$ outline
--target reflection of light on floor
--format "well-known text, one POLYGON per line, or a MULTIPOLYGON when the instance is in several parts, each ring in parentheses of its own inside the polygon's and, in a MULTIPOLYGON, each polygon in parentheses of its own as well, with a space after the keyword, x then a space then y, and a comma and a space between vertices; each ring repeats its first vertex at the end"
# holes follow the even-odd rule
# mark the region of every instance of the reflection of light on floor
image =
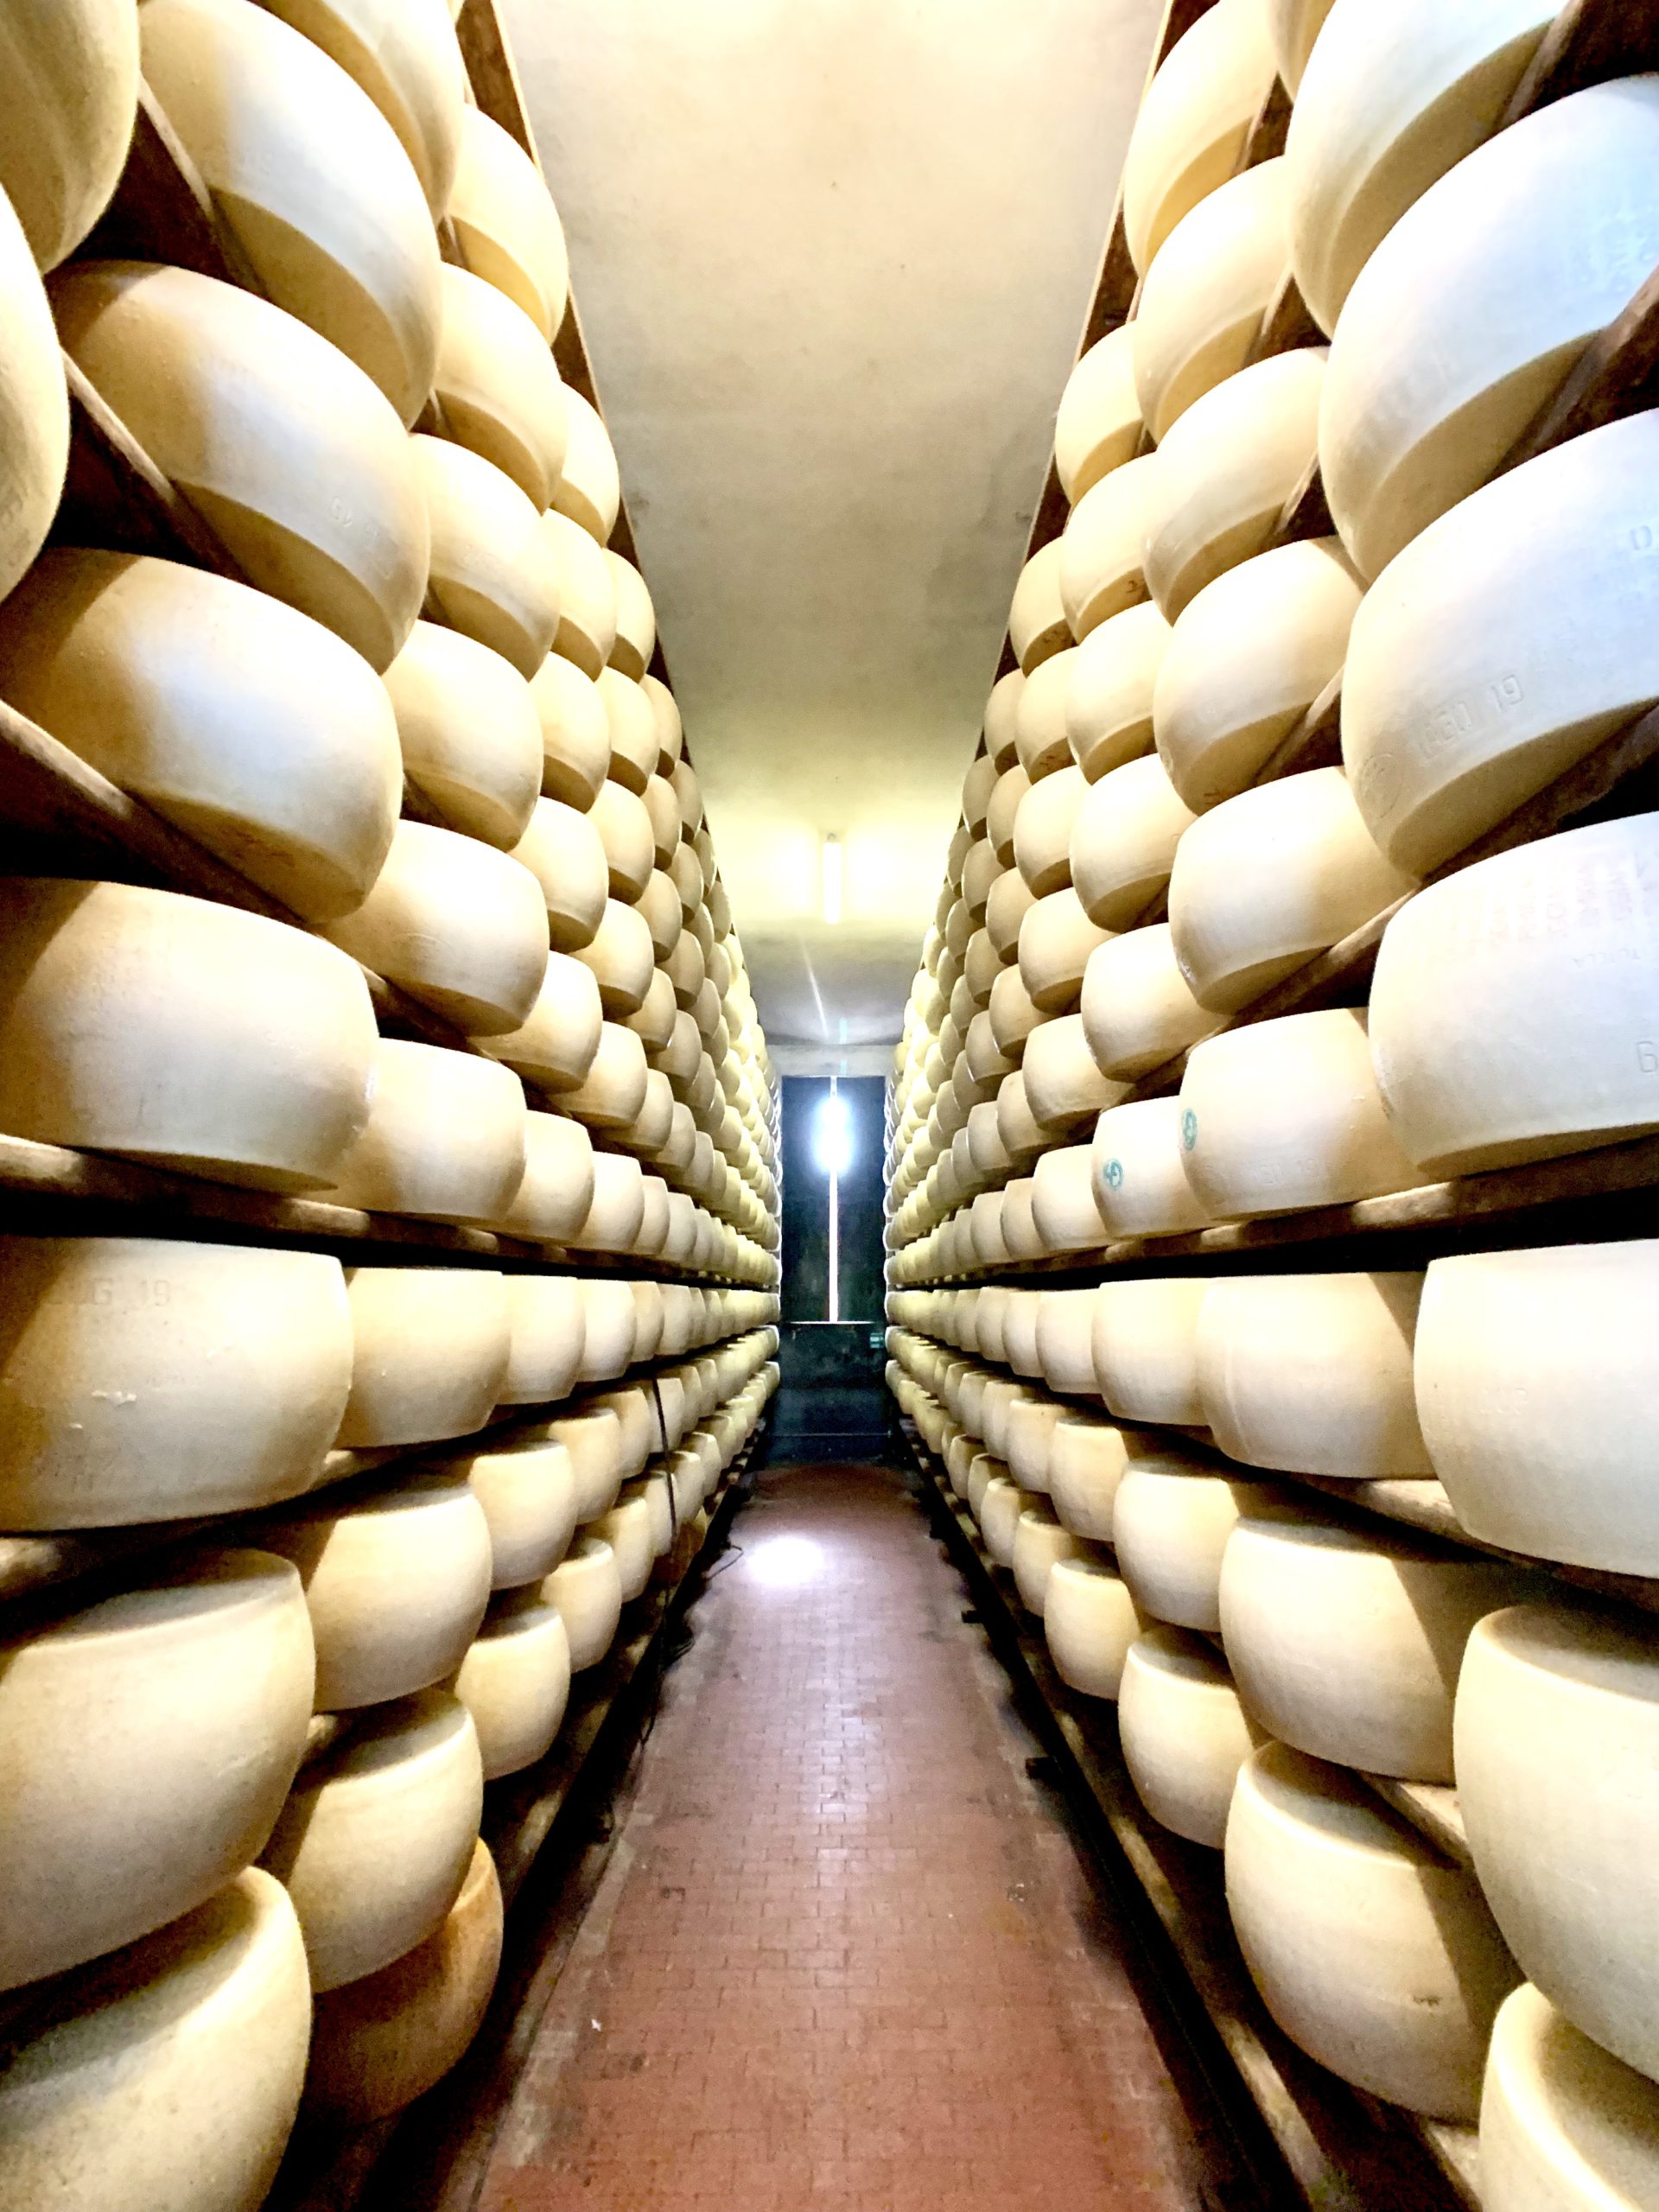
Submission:
POLYGON ((748 1573, 764 1586, 775 1589, 798 1588, 818 1579, 825 1566, 825 1554, 823 1546, 804 1535, 786 1535, 765 1539, 747 1549, 745 1563, 748 1573))

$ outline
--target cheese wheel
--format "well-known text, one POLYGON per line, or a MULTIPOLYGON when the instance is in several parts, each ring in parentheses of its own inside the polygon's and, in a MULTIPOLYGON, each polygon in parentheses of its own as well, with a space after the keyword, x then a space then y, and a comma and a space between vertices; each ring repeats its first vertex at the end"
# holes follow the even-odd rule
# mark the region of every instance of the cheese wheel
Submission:
POLYGON ((1031 996, 1019 966, 1004 968, 993 984, 988 1011, 993 1038, 999 1053, 1011 1061, 1021 1059, 1027 1039, 1043 1024, 1044 1017, 1031 996))
POLYGON ((659 750, 656 715, 639 682, 613 664, 601 671, 596 683, 606 711, 610 746, 608 774, 631 791, 644 795, 654 770, 659 750))
MULTIPOLYGON (((995 774, 999 777, 1017 760, 1017 710, 1027 677, 1019 667, 999 677, 988 695, 983 717, 983 742, 995 774)), ((1060 650, 1071 642, 1068 636, 1058 639, 1052 650, 1060 650)), ((1050 588, 1058 591, 1057 574, 1050 588)), ((1023 571, 1019 588, 1027 586, 1023 571)), ((1056 564, 1058 556, 1052 556, 1051 565, 1056 564)))
POLYGON ((1044 1633, 1051 1659, 1061 1680, 1071 1688, 1092 1698, 1116 1699, 1128 1652, 1143 1627, 1126 1585, 1109 1564, 1096 1555, 1061 1559, 1052 1567, 1044 1592, 1044 1633))
POLYGON ((1331 333, 1355 279, 1387 233, 1427 188, 1491 135, 1555 12, 1544 0, 1481 0, 1448 17, 1428 0, 1408 0, 1382 17, 1362 0, 1337 0, 1303 71, 1287 142, 1293 268, 1302 296, 1320 328, 1331 333))
POLYGON ((1210 1462, 1171 1451, 1155 1450, 1133 1455, 1119 1485, 1114 1507, 1113 1535, 1120 1567, 1142 1615, 1191 1630, 1214 1633, 1221 1627, 1220 1592, 1224 1554, 1242 1513, 1267 1509, 1275 1494, 1268 1488, 1241 1480, 1210 1462))
POLYGON ((454 1694, 474 1718, 486 1782, 520 1771, 543 1758, 555 1740, 567 1709, 570 1677, 569 1640, 562 1617, 540 1594, 539 1587, 506 1593, 493 1602, 455 1677, 454 1694))
POLYGON ((1120 1740, 1126 1768, 1142 1802, 1160 1824, 1194 1843, 1222 1848, 1237 1772, 1263 1737, 1243 1706, 1225 1662, 1205 1639, 1179 1629, 1158 1624, 1136 1638, 1125 1656, 1118 1698, 1120 1740))
POLYGON ((1088 788, 1073 817, 1068 860, 1075 894, 1087 917, 1102 931, 1121 931, 1131 927, 1167 885, 1178 842, 1195 817, 1174 789, 1163 761, 1154 753, 1109 771, 1088 788))
POLYGON ((1197 1370, 1202 1414, 1221 1449, 1247 1465, 1357 1479, 1428 1474, 1432 1470, 1417 1419, 1412 1386, 1412 1344, 1423 1277, 1402 1272, 1230 1279, 1211 1285, 1197 1332, 1197 1370))
POLYGON ((0 301, 4 302, 7 338, 0 386, 0 599, 12 589, 39 551, 52 523, 63 487, 68 452, 69 421, 67 390, 52 316, 24 236, 5 196, 0 189, 0 301))
POLYGON ((305 1765, 259 1861, 287 1887, 300 1921, 313 1989, 320 1993, 376 1972, 436 1931, 453 1904, 471 1860, 482 1812, 483 1775, 476 1732, 467 1708, 448 1692, 430 1689, 361 1715, 340 1741, 305 1765))
POLYGON ((1340 669, 1363 588, 1337 538, 1297 540, 1244 561, 1205 586, 1188 602, 1173 627, 1154 692, 1153 718, 1159 755, 1178 791, 1194 812, 1205 811, 1249 785, 1340 669))
POLYGON ((573 1673, 583 1671, 603 1660, 616 1636, 623 1602, 621 1582, 613 1548, 602 1537, 588 1533, 576 1538, 566 1559, 542 1582, 543 1595, 557 1608, 566 1625, 573 1673))
POLYGON ((972 1262, 983 1268, 1006 1262, 1011 1255, 1002 1232, 1003 1193, 982 1193, 973 1200, 969 1215, 969 1233, 972 1262))
POLYGON ((1304 347, 1277 354, 1240 371, 1191 405, 1158 450, 1159 470, 1150 480, 1146 505, 1145 576, 1147 588, 1167 620, 1173 623, 1202 588, 1227 570, 1267 550, 1282 512, 1315 464, 1319 402, 1325 366, 1325 349, 1304 347))
POLYGON ((575 1471, 563 1444, 532 1433, 508 1437, 501 1443, 442 1463, 469 1484, 484 1512, 490 1535, 493 1589, 513 1588, 540 1580, 562 1559, 575 1532, 578 1503, 575 1471))
MULTIPOLYGON (((1041 1372, 1036 1336, 1040 1299, 1038 1293, 1011 1287, 1002 1317, 1003 1359, 1017 1376, 1033 1380, 1041 1372)), ((1011 1456, 1005 1448, 1003 1456, 1011 1456)))
POLYGON ((1158 455, 1149 454, 1112 472, 1079 501, 1068 519, 1061 541, 1060 587, 1062 603, 1071 637, 1081 642, 1103 622, 1147 598, 1144 550, 1150 487, 1157 474, 1158 455))
POLYGON ((1465 1645, 1478 1620, 1526 1592, 1525 1577, 1502 1563, 1451 1554, 1381 1529, 1362 1535, 1338 1522, 1255 1504, 1229 1537, 1220 1573, 1220 1626, 1230 1664, 1250 1712, 1276 1739, 1318 1757, 1373 1773, 1440 1784, 1452 1783, 1452 1700, 1465 1645))
POLYGON ((624 1437, 623 1413, 629 1413, 631 1429, 638 1427, 627 1394, 610 1393, 588 1398, 536 1428, 535 1434, 562 1446, 569 1458, 575 1484, 577 1523, 588 1523, 610 1509, 624 1477, 624 1458, 632 1453, 637 1437, 624 1437))
POLYGON ((1332 5, 1332 0, 1266 0, 1267 27, 1282 83, 1294 101, 1315 40, 1332 5))
POLYGON ((1271 86, 1274 64, 1262 10, 1249 0, 1218 0, 1179 39, 1159 66, 1135 118, 1122 180, 1123 220, 1132 261, 1137 272, 1146 272, 1167 235, 1185 213, 1232 175, 1256 115, 1271 86))
POLYGON ((1173 862, 1169 886, 1170 929, 1180 971, 1201 1006, 1222 1012, 1236 1011, 1414 888, 1416 880, 1389 860, 1374 842, 1342 770, 1332 767, 1294 773, 1240 793, 1198 817, 1183 836, 1173 862))
MULTIPOLYGON (((505 1277, 511 1319, 511 1355, 499 1402, 505 1404, 547 1403, 564 1398, 574 1386, 582 1368, 585 1338, 585 1319, 582 1284, 574 1277, 512 1274, 505 1277)), ((579 1125, 560 1122, 558 1127, 574 1129, 579 1125)))
POLYGON ((644 1106, 648 1071, 643 1043, 637 1033, 610 1020, 601 1022, 600 1042, 582 1083, 562 1095, 561 1108, 595 1129, 620 1129, 635 1120, 644 1106))
MULTIPOLYGON (((1014 816, 1013 844, 1014 862, 1037 899, 1064 888, 1070 880, 1070 848, 1073 821, 1089 785, 1066 753, 1066 766, 1048 772, 1022 792, 1014 816)), ((1027 697, 1046 669, 1056 664, 1051 661, 1027 688, 1027 697)))
POLYGON ((327 930, 334 943, 470 1033, 500 1037, 524 1024, 535 1005, 546 973, 548 925, 537 879, 519 861, 472 837, 406 819, 397 823, 387 859, 364 904, 327 930))
POLYGON ((1001 1224, 1004 1243, 1011 1261, 1032 1260, 1042 1256, 1044 1244, 1036 1226, 1033 1207, 1034 1185, 1032 1178, 1027 1177, 1012 1181, 1005 1190, 1001 1224))
POLYGON ((1044 1252, 1057 1254, 1096 1249, 1107 1242, 1107 1231, 1095 1199, 1092 1173, 1092 1151, 1089 1143, 1081 1143, 1049 1151, 1038 1159, 1033 1176, 1032 1212, 1044 1252))
POLYGON ((416 419, 433 387, 443 307, 438 244, 420 183, 394 132, 364 92, 310 41, 275 16, 226 0, 154 0, 141 14, 143 74, 267 296, 325 338, 372 378, 406 425, 416 419))
POLYGON ((1220 184, 1177 223, 1146 273, 1131 330, 1137 404, 1152 438, 1158 442, 1193 401, 1245 365, 1263 317, 1289 269, 1285 162, 1272 157, 1220 184))
POLYGON ((1172 631, 1158 607, 1143 601, 1107 619, 1089 633, 1071 664, 1065 709, 1068 742, 1077 763, 1090 783, 1153 747, 1153 708, 1155 681, 1172 631))
POLYGON ((1268 2011, 1282 2030, 1320 2063, 1368 2093, 1440 2119, 1466 2121, 1476 2117, 1487 2039, 1497 2007, 1518 1978, 1472 1876, 1445 1860, 1343 1770, 1272 1743, 1255 1751, 1238 1774, 1224 1837, 1227 1901, 1246 1963, 1268 2011))
POLYGON ((297 1918, 280 1883, 250 1867, 180 1920, 36 1993, 9 2032, 6 2068, 0 2074, 0 2124, 6 2143, 8 2203, 12 2212, 54 2212, 66 2204, 97 2205, 104 2212, 257 2212, 274 2181, 299 2103, 311 2022, 310 1991, 297 1918))
POLYGON ((577 1249, 619 1253, 632 1249, 644 1220, 645 1204, 644 1179, 638 1160, 624 1155, 595 1152, 594 1197, 581 1228, 570 1232, 564 1242, 577 1249))
POLYGON ((257 1853, 273 1826, 303 1751, 312 1698, 313 1655, 300 1580, 288 1563, 263 1550, 224 1550, 181 1556, 138 1582, 8 1641, 0 1673, 1 1769, 8 1814, 0 1838, 0 1989, 36 1980, 128 1943, 198 1906, 257 1853))
POLYGON ((1007 1473, 993 1474, 983 1489, 976 1511, 986 1549, 996 1565, 1007 1569, 1012 1567, 1014 1542, 1022 1513, 1037 1500, 1037 1494, 1020 1486, 1007 1473))
POLYGON ((1659 1058, 1659 957, 1644 887, 1659 848, 1659 816, 1649 814, 1572 830, 1485 860, 1421 892, 1389 925, 1379 951, 1369 1007, 1373 1058, 1385 1107, 1402 1148, 1427 1174, 1453 1175, 1552 1157, 1630 1137, 1659 1122, 1650 1075, 1659 1058))
POLYGON ((1168 1278, 1108 1283, 1099 1287, 1093 1314, 1093 1357, 1101 1392, 1109 1410, 1125 1419, 1180 1425, 1202 1424, 1207 1417, 1199 1400, 1197 1349, 1198 1316, 1210 1285, 1202 1279, 1168 1278))
POLYGON ((1414 1187, 1424 1179, 1399 1147, 1383 1112, 1370 1059, 1364 1010, 1344 1007, 1245 1025, 1198 1044, 1188 1059, 1179 1095, 1180 1162, 1200 1207, 1210 1219, 1230 1220, 1351 1204, 1371 1196, 1414 1187))
MULTIPOLYGON (((671 878, 660 865, 654 870, 636 905, 646 921, 657 963, 665 962, 676 949, 683 923, 683 913, 671 878)), ((668 789, 661 778, 653 778, 645 795, 648 810, 656 817, 652 798, 656 791, 668 789)), ((659 834, 656 855, 660 862, 664 849, 659 834)))
MULTIPOLYGON (((1171 1059, 1220 1026, 1219 1016, 1199 1002, 1178 963, 1170 924, 1148 925, 1108 938, 1090 957, 1084 981, 1079 1017, 1090 1051, 1103 1073, 1125 1084, 1171 1059)), ((1116 1098, 1101 1098, 1101 1106, 1115 1103, 1116 1098)))
POLYGON ((1055 427, 1054 457, 1057 474, 1068 503, 1074 504, 1105 474, 1134 457, 1143 428, 1135 385, 1131 325, 1122 325, 1096 341, 1079 359, 1070 375, 1060 400, 1055 427))
POLYGON ((998 779, 987 810, 987 836, 995 857, 1004 868, 1012 868, 1015 861, 1014 835, 1019 810, 1033 787, 1024 766, 1016 761, 998 779))
MULTIPOLYGON (((1031 1116, 1045 1137, 1070 1128, 1119 1102, 1126 1086, 1103 1071, 1082 1014, 1046 1019, 1027 1039, 1022 1065, 1026 1096, 1031 1116)), ((1090 955, 1090 972, 1100 956, 1090 955)))
POLYGON ((442 270, 442 323, 431 386, 444 433, 492 463, 514 480, 540 514, 548 508, 562 474, 568 438, 566 396, 550 350, 534 322, 512 298, 468 270, 445 265, 442 270))
MULTIPOLYGON (((615 640, 617 613, 615 583, 604 551, 582 524, 552 509, 542 518, 542 534, 553 559, 558 579, 560 612, 553 652, 591 680, 596 680, 606 665, 615 640)), ((594 787, 604 772, 602 766, 591 779, 594 787)), ((608 734, 601 758, 608 760, 608 734)))
POLYGON ((1356 618, 1344 689, 1344 755, 1368 827, 1397 864, 1425 872, 1503 819, 1659 696, 1659 657, 1653 637, 1659 593, 1649 573, 1638 483, 1659 456, 1659 422, 1643 413, 1570 441, 1474 493, 1404 550, 1356 618))
POLYGON ((1624 1573, 1659 1574, 1659 1517, 1650 1502, 1646 1446, 1659 1373, 1646 1316, 1659 1262, 1659 1245, 1643 1241, 1461 1255, 1433 1262, 1426 1277, 1414 1352, 1415 1401, 1429 1457, 1461 1523, 1473 1536, 1510 1550, 1624 1573))
POLYGON ((1504 1999, 1494 2024, 1481 2098, 1479 2155, 1482 2204, 1490 2212, 1599 2212, 1617 2205, 1646 2212, 1659 2198, 1659 2088, 1583 2036, 1535 1989, 1525 1983, 1504 1999))
POLYGON ((584 1079, 598 1052, 603 1020, 597 984, 592 974, 571 956, 555 951, 548 957, 540 990, 523 1025, 505 1033, 478 1038, 479 1049, 513 1068, 524 1080, 549 1091, 565 1095, 584 1079))
POLYGON ((1040 898, 1022 919, 1019 939, 1019 973, 1033 1005, 1044 1014, 1064 1013, 1077 1007, 1089 957, 1108 935, 1085 912, 1077 893, 1068 886, 1040 898))
POLYGON ((1473 1861, 1494 1914, 1524 1974, 1583 2033, 1652 2079, 1659 2067, 1659 1951, 1652 1912, 1656 1789, 1655 1659, 1651 1633, 1614 1618, 1554 1605, 1525 1605, 1489 1616, 1471 1635, 1458 1688, 1453 1742, 1460 1802, 1473 1861))
MULTIPOLYGON (((591 939, 577 950, 575 956, 594 976, 605 1015, 616 1021, 642 1007, 654 969, 654 953, 649 925, 635 906, 607 898, 591 939)), ((577 816, 574 820, 588 829, 586 817, 577 816)), ((645 1049, 641 1042, 638 1047, 642 1061, 645 1049)), ((542 801, 541 805, 547 808, 555 803, 542 801)))
POLYGON ((16 10, 0 32, 0 198, 10 200, 35 261, 42 270, 54 267, 86 237, 111 197, 125 160, 135 122, 139 86, 138 35, 132 9, 116 0, 66 0, 48 9, 16 10))
POLYGON ((586 812, 605 779, 609 762, 609 733, 602 703, 594 682, 560 647, 544 661, 529 687, 540 726, 543 751, 540 788, 549 796, 586 812))
POLYGON ((1065 708, 1076 647, 1067 645, 1036 667, 1020 693, 1014 717, 1017 757, 1033 784, 1072 763, 1065 728, 1065 708))
POLYGON ((226 1182, 293 1192, 324 1185, 366 1120, 376 1029, 361 972, 337 950, 283 924, 200 899, 130 885, 10 878, 0 890, 0 1128, 16 1136, 105 1151, 226 1182))
POLYGON ((642 896, 654 868, 655 845, 650 816, 641 798, 609 776, 601 783, 588 810, 607 851, 611 896, 631 902, 642 896))
POLYGON ((415 169, 435 219, 442 216, 450 202, 467 106, 467 78, 445 0, 270 0, 270 10, 305 34, 355 79, 389 122, 415 169))
POLYGON ((1049 1433, 1046 1466, 1051 1506, 1062 1524, 1080 1537, 1103 1543, 1112 1541, 1115 1500, 1128 1462, 1124 1434, 1116 1425, 1074 1405, 1063 1408, 1049 1433))
POLYGON ((499 653, 527 678, 535 675, 552 645, 558 623, 558 569, 532 503, 504 471, 466 447, 422 435, 410 441, 428 516, 431 550, 426 607, 438 620, 499 653))
POLYGON ((1092 1289, 1041 1292, 1037 1310, 1036 1345, 1039 1371, 1051 1390, 1092 1398, 1097 1395, 1091 1349, 1092 1289))
POLYGON ((447 826, 509 850, 524 833, 542 779, 543 743, 535 697, 516 670, 499 654, 455 631, 421 620, 385 674, 406 776, 447 826))
POLYGON ((588 1534, 608 1543, 614 1557, 623 1604, 639 1598, 647 1587, 658 1554, 657 1521, 649 1494, 651 1484, 637 1483, 624 1485, 616 1503, 592 1523, 588 1534))
POLYGON ((1046 1506, 1039 1503, 1022 1510, 1015 1530, 1011 1565, 1018 1594, 1026 1609, 1040 1618, 1044 1616, 1046 1589, 1054 1567, 1063 1560, 1093 1557, 1092 1548, 1062 1525, 1046 1506))
POLYGON ((659 745, 657 774, 666 779, 682 758, 683 738, 683 723, 676 699, 665 683, 648 671, 639 679, 658 721, 659 745))
POLYGON ((511 1350, 511 1328, 504 1280, 499 1273, 482 1269, 413 1267, 357 1267, 346 1271, 355 1344, 352 1390, 337 1441, 346 1448, 425 1442, 467 1433, 481 1426, 499 1396, 511 1350))
POLYGON ((1179 1097, 1161 1097, 1119 1104, 1103 1113, 1096 1125, 1090 1154, 1096 1204, 1109 1238, 1186 1234, 1208 1225, 1211 1217, 1183 1167, 1181 1102, 1179 1097))
MULTIPOLYGON (((1074 642, 1061 596, 1060 575, 1063 541, 1057 539, 1038 550, 1025 564, 1017 581, 1009 614, 1008 634, 1022 677, 1054 654, 1074 642)), ((1007 766, 1002 752, 1012 755, 1015 741, 1012 711, 1019 696, 1007 698, 1006 737, 999 726, 993 750, 1001 771, 1007 766)), ((993 741, 992 711, 988 705, 986 726, 988 742, 993 741)))
MULTIPOLYGON (((598 830, 586 813, 558 799, 534 799, 524 834, 512 847, 512 857, 531 871, 539 883, 546 907, 550 942, 556 950, 582 955, 585 966, 596 967, 589 950, 607 925, 609 867, 598 830)), ((631 925, 612 925, 608 941, 613 965, 617 935, 633 936, 631 925)), ((630 966, 637 969, 639 944, 629 945, 630 966)), ((642 1000, 651 963, 647 961, 635 1006, 642 1000)), ((648 928, 644 946, 649 950, 648 928)), ((632 917, 644 928, 643 918, 632 917)))
POLYGON ((390 1966, 324 1995, 317 2003, 305 2089, 307 2109, 338 2120, 361 2123, 387 2117, 428 2090, 458 2061, 480 2026, 494 1982, 502 1948, 503 1913, 499 1885, 489 1850, 479 1840, 459 1897, 439 1931, 390 1966))
POLYGON ((650 592, 636 566, 607 548, 603 555, 611 570, 616 591, 618 610, 617 630, 610 663, 626 680, 642 683, 655 650, 657 630, 655 612, 650 592))
POLYGON ((157 466, 200 512, 250 582, 332 628, 381 671, 406 642, 425 590, 431 546, 419 467, 396 411, 364 372, 297 319, 250 292, 191 270, 126 261, 77 265, 54 280, 51 294, 63 346, 157 466))
POLYGON ((105 1527, 241 1510, 299 1494, 319 1478, 350 1389, 352 1327, 338 1262, 324 1255, 137 1238, 79 1237, 0 1239, 0 1525, 10 1530, 105 1527))
POLYGON ((563 322, 569 295, 569 263, 563 231, 554 204, 534 162, 500 125, 474 106, 462 110, 457 168, 447 209, 467 269, 505 295, 530 320, 545 344, 550 345, 563 322))
POLYGON ((397 1039, 383 1039, 374 1054, 372 1101, 367 1125, 341 1160, 326 1196, 335 1204, 420 1218, 493 1226, 508 1211, 524 1178, 527 1118, 522 1086, 511 1071, 467 1052, 397 1039))
POLYGON ((620 511, 620 497, 617 462, 607 429, 597 410, 575 390, 567 392, 569 434, 564 467, 553 501, 559 512, 574 520, 601 547, 607 542, 620 511))
POLYGON ((1001 960, 1006 961, 1016 956, 1019 929, 1026 912, 1034 901, 1033 893, 1018 870, 1010 866, 1004 868, 989 887, 985 908, 985 927, 991 946, 1001 960))

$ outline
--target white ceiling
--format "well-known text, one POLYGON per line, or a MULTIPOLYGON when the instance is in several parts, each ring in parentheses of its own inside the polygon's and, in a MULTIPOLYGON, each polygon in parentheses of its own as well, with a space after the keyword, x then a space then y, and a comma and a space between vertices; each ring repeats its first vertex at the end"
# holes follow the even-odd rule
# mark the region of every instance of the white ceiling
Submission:
POLYGON ((1086 313, 1131 119, 1150 53, 1159 0, 502 0, 541 151, 570 240, 574 283, 670 665, 769 1037, 809 1046, 782 1056, 796 1069, 837 1065, 836 1047, 893 1039, 940 877, 1051 439, 1053 411, 1086 313), (835 928, 820 919, 819 839, 833 832, 845 846, 845 919, 835 928))

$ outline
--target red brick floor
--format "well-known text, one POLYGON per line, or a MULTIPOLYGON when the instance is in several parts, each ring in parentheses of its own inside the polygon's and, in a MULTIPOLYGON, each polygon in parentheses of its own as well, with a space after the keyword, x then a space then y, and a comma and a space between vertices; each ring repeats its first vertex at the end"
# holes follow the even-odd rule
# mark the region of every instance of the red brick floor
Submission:
POLYGON ((1024 1770, 1033 1742, 1007 1711, 1003 1678, 963 1611, 964 1592, 895 1477, 874 1468, 776 1471, 734 1530, 742 1554, 718 1573, 693 1613, 696 1645, 674 1671, 626 1827, 500 2132, 478 2212, 690 2212, 718 2205, 726 2212, 1190 2212, 1200 2203, 1193 2140, 1122 1965, 1101 1941, 1097 1908, 1065 1833, 1024 1770))

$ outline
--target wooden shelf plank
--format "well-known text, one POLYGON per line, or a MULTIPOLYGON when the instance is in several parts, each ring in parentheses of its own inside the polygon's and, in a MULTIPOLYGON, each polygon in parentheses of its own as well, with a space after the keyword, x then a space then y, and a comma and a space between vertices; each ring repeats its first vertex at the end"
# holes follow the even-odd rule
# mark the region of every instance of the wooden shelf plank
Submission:
POLYGON ((1562 385, 1505 457, 1496 474, 1512 468, 1570 439, 1654 404, 1659 395, 1659 270, 1649 277, 1618 317, 1591 340, 1562 385))
POLYGON ((1402 1780, 1361 1771, 1360 1778, 1394 1811, 1419 1830, 1444 1856, 1471 1871, 1473 1864, 1454 1786, 1402 1780))
POLYGON ((1497 129, 1503 129, 1539 108, 1600 81, 1653 69, 1659 56, 1659 8, 1653 0, 1567 0, 1548 30, 1500 118, 1497 129))

